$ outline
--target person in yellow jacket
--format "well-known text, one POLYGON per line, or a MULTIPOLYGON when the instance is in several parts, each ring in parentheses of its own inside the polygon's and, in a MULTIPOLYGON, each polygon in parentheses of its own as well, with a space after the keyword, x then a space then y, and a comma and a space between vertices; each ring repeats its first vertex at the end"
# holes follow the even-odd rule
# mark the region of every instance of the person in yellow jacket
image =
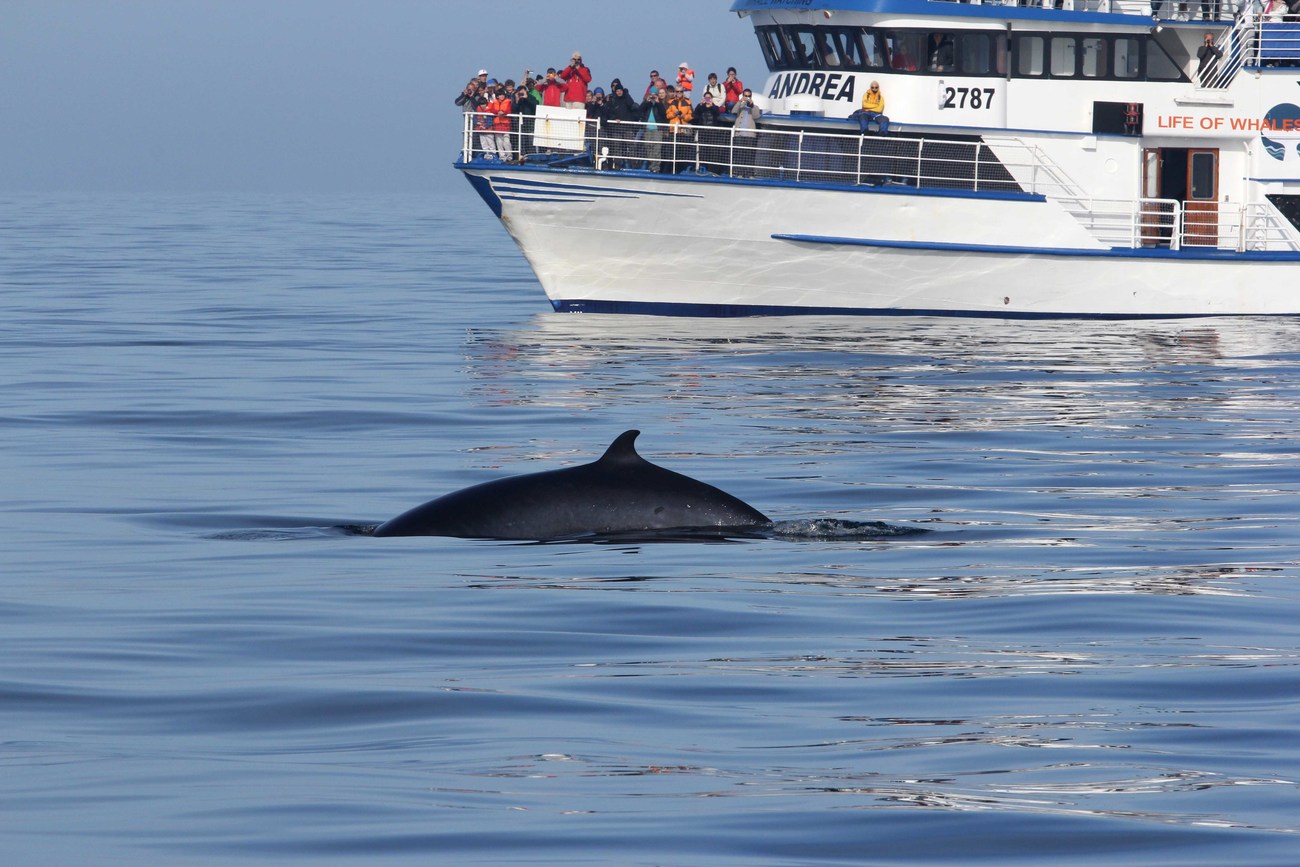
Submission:
POLYGON ((886 134, 889 128, 889 119, 884 113, 885 101, 878 82, 873 80, 862 98, 862 108, 850 116, 858 120, 861 133, 867 133, 871 122, 877 122, 879 134, 886 134))

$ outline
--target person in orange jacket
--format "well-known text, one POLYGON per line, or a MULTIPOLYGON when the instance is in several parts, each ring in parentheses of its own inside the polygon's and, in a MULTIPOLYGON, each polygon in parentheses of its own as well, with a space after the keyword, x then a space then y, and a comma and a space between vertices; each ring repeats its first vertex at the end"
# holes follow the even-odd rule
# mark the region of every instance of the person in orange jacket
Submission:
POLYGON ((678 88, 684 92, 688 102, 691 97, 693 89, 693 82, 695 74, 694 70, 690 69, 688 62, 684 61, 678 66, 677 84, 678 88))
POLYGON ((486 106, 486 111, 493 116, 492 127, 495 138, 496 152, 502 161, 509 161, 512 155, 511 138, 511 115, 513 111, 513 103, 510 95, 504 86, 499 86, 486 106))
POLYGON ((672 91, 666 107, 666 113, 670 128, 671 137, 669 141, 671 165, 670 173, 676 173, 688 167, 693 167, 696 160, 694 141, 694 131, 691 126, 693 119, 693 109, 690 100, 680 88, 672 91))

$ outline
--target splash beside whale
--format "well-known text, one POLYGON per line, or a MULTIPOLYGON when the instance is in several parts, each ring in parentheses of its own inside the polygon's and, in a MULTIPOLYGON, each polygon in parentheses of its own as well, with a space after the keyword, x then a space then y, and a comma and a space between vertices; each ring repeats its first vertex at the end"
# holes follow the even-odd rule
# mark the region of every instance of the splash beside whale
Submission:
POLYGON ((452 492, 399 515, 375 528, 374 536, 441 536, 511 540, 547 540, 679 530, 723 531, 760 528, 772 524, 766 516, 738 498, 708 484, 650 463, 636 452, 634 443, 640 431, 628 430, 615 439, 600 459, 584 465, 500 479, 452 492))

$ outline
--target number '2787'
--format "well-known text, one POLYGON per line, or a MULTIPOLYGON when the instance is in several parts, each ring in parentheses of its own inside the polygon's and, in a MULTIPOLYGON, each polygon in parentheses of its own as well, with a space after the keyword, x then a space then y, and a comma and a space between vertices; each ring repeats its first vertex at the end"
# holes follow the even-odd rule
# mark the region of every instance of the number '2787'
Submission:
POLYGON ((944 109, 957 108, 988 109, 992 108, 995 91, 991 88, 987 88, 945 87, 943 91, 944 99, 940 107, 944 109))

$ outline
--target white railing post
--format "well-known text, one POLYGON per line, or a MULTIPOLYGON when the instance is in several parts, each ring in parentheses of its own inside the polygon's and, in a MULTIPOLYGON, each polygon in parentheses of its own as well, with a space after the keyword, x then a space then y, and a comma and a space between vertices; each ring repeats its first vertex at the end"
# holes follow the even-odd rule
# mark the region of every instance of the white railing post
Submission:
POLYGON ((795 174, 795 182, 801 180, 801 175, 804 152, 804 139, 805 131, 800 129, 797 144, 795 174))

